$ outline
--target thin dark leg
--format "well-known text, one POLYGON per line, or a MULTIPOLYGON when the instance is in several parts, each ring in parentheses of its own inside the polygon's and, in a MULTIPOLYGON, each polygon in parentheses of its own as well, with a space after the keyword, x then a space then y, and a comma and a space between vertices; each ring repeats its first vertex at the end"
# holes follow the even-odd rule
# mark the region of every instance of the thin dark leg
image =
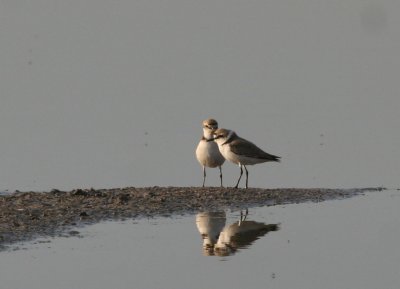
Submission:
POLYGON ((221 166, 219 166, 220 174, 220 184, 222 188, 223 186, 223 181, 222 170, 221 166))
POLYGON ((206 169, 204 165, 203 167, 203 182, 202 187, 206 186, 205 185, 206 173, 206 169))
POLYGON ((248 187, 248 171, 245 165, 244 166, 246 173, 246 190, 248 187))
POLYGON ((241 164, 239 165, 240 169, 240 175, 236 185, 235 188, 238 188, 239 183, 243 173, 243 169, 241 164))

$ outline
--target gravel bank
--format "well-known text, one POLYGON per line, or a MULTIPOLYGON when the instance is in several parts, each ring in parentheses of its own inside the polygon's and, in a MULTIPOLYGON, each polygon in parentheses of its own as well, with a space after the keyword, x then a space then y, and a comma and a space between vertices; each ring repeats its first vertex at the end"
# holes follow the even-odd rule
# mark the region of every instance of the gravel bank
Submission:
POLYGON ((78 232, 71 230, 76 226, 80 226, 104 220, 147 217, 167 216, 213 210, 236 209, 247 207, 306 202, 318 202, 330 199, 348 198, 367 191, 383 189, 379 188, 351 189, 348 190, 338 189, 260 189, 256 188, 242 189, 208 187, 204 188, 194 187, 156 187, 138 188, 131 187, 125 188, 95 190, 93 189, 85 190, 79 189, 67 192, 55 190, 48 192, 16 192, 10 195, 0 195, 0 250, 5 248, 5 245, 20 241, 29 240, 39 237, 65 235, 74 235, 78 232))

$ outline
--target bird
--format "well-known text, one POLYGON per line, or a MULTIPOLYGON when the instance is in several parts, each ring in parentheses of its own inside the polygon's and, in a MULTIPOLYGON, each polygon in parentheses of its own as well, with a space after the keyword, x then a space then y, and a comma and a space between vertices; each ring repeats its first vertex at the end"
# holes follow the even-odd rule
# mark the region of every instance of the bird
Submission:
POLYGON ((246 174, 246 183, 245 187, 248 188, 248 171, 245 165, 252 165, 271 161, 276 162, 280 162, 280 157, 265 152, 261 149, 251 142, 238 136, 233 130, 225 129, 222 128, 214 130, 213 134, 213 138, 208 139, 208 142, 215 141, 218 145, 219 150, 223 157, 227 160, 234 163, 239 165, 240 169, 240 175, 235 187, 238 188, 241 178, 243 174, 243 167, 245 168, 246 174))
POLYGON ((219 167, 220 175, 220 185, 222 188, 223 184, 222 166, 225 161, 225 159, 220 152, 217 143, 208 141, 213 138, 213 133, 218 127, 218 122, 214 119, 205 119, 202 123, 203 129, 203 134, 201 139, 196 149, 196 157, 198 161, 201 165, 203 169, 203 182, 202 186, 205 187, 206 171, 206 167, 214 168, 219 167))

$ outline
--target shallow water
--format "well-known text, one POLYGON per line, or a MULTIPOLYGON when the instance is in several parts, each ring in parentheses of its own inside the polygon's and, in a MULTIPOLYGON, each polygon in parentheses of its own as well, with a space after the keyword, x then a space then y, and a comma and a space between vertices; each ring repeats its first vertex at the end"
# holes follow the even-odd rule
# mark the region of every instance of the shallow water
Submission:
MULTIPOLYGON (((0 52, 0 84, 2 91, 0 102, 0 131, 3 142, 0 148, 0 190, 14 191, 89 188, 107 188, 131 186, 197 186, 202 184, 202 171, 194 156, 194 151, 201 134, 201 121, 209 117, 217 118, 221 127, 232 129, 268 152, 282 157, 281 164, 263 164, 250 168, 250 187, 322 187, 339 188, 389 186, 398 187, 400 135, 398 131, 399 117, 400 33, 399 1, 351 1, 345 6, 343 0, 299 1, 252 1, 248 3, 227 0, 211 1, 182 0, 118 1, 118 5, 109 0, 69 1, 40 0, 37 5, 29 1, 0 1, 0 34, 2 41, 0 52)), ((237 166, 227 163, 223 167, 225 185, 234 186, 239 173, 237 166)), ((218 170, 208 170, 207 185, 219 185, 218 170)))
POLYGON ((241 237, 227 234, 231 227, 240 220, 240 211, 213 213, 214 219, 209 220, 210 215, 188 215, 172 218, 143 219, 101 223, 78 230, 81 237, 55 238, 48 243, 43 239, 38 242, 18 245, 26 250, 0 252, 0 288, 42 288, 183 288, 334 288, 373 289, 377 288, 394 289, 400 285, 400 253, 398 246, 400 235, 399 219, 400 192, 395 190, 368 193, 351 199, 258 208, 251 208, 243 224, 252 221, 262 224, 279 224, 279 230, 266 232, 244 231, 241 237), (229 254, 210 254, 210 250, 204 250, 202 236, 207 230, 211 234, 220 231, 221 244, 229 254))

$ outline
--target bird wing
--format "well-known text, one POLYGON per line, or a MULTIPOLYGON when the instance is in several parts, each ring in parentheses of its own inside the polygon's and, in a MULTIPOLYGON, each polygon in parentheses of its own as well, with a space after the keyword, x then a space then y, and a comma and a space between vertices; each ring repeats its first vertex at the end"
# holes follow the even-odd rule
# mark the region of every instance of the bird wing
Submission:
POLYGON ((280 157, 270 154, 269 154, 265 152, 254 144, 246 140, 238 138, 239 139, 233 140, 230 144, 230 148, 232 152, 238 155, 242 155, 248 157, 258 158, 267 160, 272 161, 279 161, 280 157))

